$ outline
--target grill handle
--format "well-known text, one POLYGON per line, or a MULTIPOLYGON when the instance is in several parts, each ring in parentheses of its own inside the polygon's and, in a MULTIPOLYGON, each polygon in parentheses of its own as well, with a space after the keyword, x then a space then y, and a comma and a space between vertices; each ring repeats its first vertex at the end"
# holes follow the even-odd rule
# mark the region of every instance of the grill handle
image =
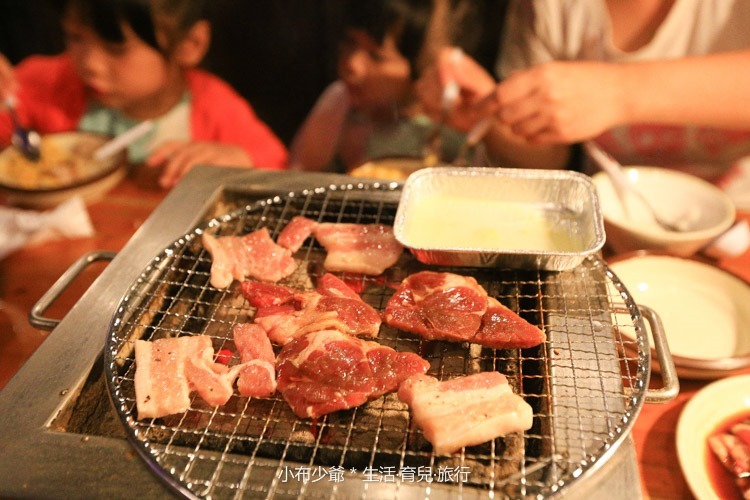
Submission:
POLYGON ((639 310, 648 323, 654 340, 654 346, 659 363, 663 387, 656 389, 647 389, 645 396, 645 403, 666 403, 676 398, 679 392, 679 381, 676 372, 676 368, 669 348, 661 319, 655 311, 649 307, 642 305, 638 305, 639 310))
POLYGON ((116 252, 99 250, 87 253, 81 257, 63 273, 47 292, 37 301, 31 309, 29 315, 29 321, 31 325, 37 328, 51 331, 59 324, 61 320, 50 318, 43 316, 44 313, 60 295, 64 292, 83 270, 93 263, 98 261, 107 260, 112 261, 116 255, 116 252))

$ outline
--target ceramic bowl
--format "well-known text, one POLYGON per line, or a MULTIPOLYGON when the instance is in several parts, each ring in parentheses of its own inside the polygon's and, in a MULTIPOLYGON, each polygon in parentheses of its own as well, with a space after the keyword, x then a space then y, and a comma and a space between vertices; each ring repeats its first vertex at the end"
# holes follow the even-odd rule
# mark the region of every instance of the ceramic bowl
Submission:
MULTIPOLYGON (((710 451, 707 444, 707 438, 730 419, 750 413, 750 375, 738 375, 713 382, 702 389, 691 398, 681 413, 678 421, 676 443, 679 462, 685 478, 693 495, 699 500, 718 500, 724 497, 711 484, 708 461, 710 451)), ((740 498, 739 489, 735 498, 740 498)))
POLYGON ((658 167, 626 167, 626 175, 636 189, 640 191, 663 219, 679 224, 685 230, 677 232, 665 230, 656 224, 645 209, 637 201, 627 197, 627 208, 624 208, 608 176, 603 171, 593 175, 604 218, 607 246, 617 253, 643 249, 661 251, 678 256, 686 257, 694 254, 728 229, 735 221, 736 211, 731 199, 717 187, 700 178, 677 171, 658 167))
POLYGON ((98 162, 92 158, 93 152, 108 140, 109 137, 81 132, 67 132, 42 136, 42 158, 37 163, 32 163, 25 159, 12 146, 0 151, 0 191, 6 197, 9 204, 33 208, 48 208, 53 207, 74 196, 79 196, 86 201, 93 201, 99 198, 121 180, 126 173, 125 152, 98 162))
POLYGON ((750 285, 738 277, 705 262, 666 255, 656 255, 644 252, 638 252, 631 255, 609 260, 609 267, 625 286, 637 304, 651 307, 662 321, 666 338, 679 376, 696 379, 710 379, 731 375, 750 367, 750 285))

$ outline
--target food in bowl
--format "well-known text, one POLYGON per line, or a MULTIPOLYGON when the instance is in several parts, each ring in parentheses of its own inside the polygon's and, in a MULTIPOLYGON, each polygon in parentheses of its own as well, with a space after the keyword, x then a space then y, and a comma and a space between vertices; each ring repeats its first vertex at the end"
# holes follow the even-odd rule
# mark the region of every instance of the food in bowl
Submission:
POLYGON ((722 497, 727 498, 740 494, 742 498, 750 498, 750 411, 746 411, 729 418, 729 421, 720 425, 714 433, 708 437, 708 443, 713 460, 708 461, 712 466, 711 477, 715 491, 719 491, 722 497))
POLYGON ((125 172, 124 168, 125 162, 123 153, 98 161, 93 159, 94 152, 108 140, 106 136, 81 132, 67 132, 42 136, 40 147, 41 159, 35 162, 26 158, 13 145, 0 152, 0 189, 7 194, 10 202, 14 204, 43 207, 55 205, 76 194, 81 194, 86 200, 103 193, 121 179, 125 172))
POLYGON ((718 431, 726 428, 730 423, 750 414, 750 374, 722 378, 704 387, 689 399, 679 417, 677 426, 676 445, 680 467, 694 497, 699 500, 717 500, 725 498, 741 498, 739 491, 732 480, 717 489, 717 475, 724 472, 713 467, 709 439, 718 431))
POLYGON ((387 157, 385 158, 373 159, 362 164, 349 171, 349 175, 360 178, 369 178, 398 181, 404 180, 412 173, 427 166, 423 158, 405 157, 387 157))
POLYGON ((92 159, 93 152, 102 145, 105 139, 97 135, 69 133, 71 134, 53 134, 42 137, 40 145, 41 156, 39 161, 28 160, 16 147, 9 147, 0 154, 0 183, 8 187, 23 189, 53 189, 63 187, 89 178, 102 171, 103 166, 110 162, 97 162, 92 159))
POLYGON ((669 231, 659 226, 649 215, 646 209, 629 196, 625 198, 628 207, 624 207, 614 187, 606 173, 598 171, 593 178, 603 211, 607 246, 617 254, 641 249, 662 251, 678 256, 692 256, 729 228, 735 220, 736 210, 730 198, 717 187, 695 176, 667 168, 638 166, 625 168, 627 177, 663 219, 679 226, 681 231, 669 231))

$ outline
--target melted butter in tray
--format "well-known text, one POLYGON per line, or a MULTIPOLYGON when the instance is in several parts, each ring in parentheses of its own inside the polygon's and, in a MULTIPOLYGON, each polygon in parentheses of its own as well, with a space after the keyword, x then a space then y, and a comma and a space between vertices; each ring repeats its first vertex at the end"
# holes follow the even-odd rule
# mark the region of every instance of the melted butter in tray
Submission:
POLYGON ((584 248, 574 236, 574 223, 572 216, 538 205, 516 202, 468 198, 455 195, 435 194, 425 196, 414 204, 404 227, 410 246, 417 248, 465 248, 481 250, 502 250, 576 252, 584 248))

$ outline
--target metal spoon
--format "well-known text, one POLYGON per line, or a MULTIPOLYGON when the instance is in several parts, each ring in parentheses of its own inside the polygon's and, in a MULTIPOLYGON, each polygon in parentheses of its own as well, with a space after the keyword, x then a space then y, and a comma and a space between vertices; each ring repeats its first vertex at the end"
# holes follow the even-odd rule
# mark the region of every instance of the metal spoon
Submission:
POLYGON ((653 207, 643 194, 629 181, 623 169, 622 165, 592 141, 585 141, 584 147, 589 156, 607 173, 611 180, 622 205, 626 212, 628 211, 627 192, 635 197, 649 213, 655 222, 662 228, 671 232, 682 232, 690 229, 678 224, 665 220, 658 215, 653 207))
POLYGON ((13 130, 11 142, 15 147, 21 151, 24 156, 30 160, 35 162, 39 160, 41 155, 40 150, 41 137, 36 131, 26 128, 21 125, 16 112, 16 102, 14 97, 6 97, 4 103, 9 112, 13 125, 13 130))

